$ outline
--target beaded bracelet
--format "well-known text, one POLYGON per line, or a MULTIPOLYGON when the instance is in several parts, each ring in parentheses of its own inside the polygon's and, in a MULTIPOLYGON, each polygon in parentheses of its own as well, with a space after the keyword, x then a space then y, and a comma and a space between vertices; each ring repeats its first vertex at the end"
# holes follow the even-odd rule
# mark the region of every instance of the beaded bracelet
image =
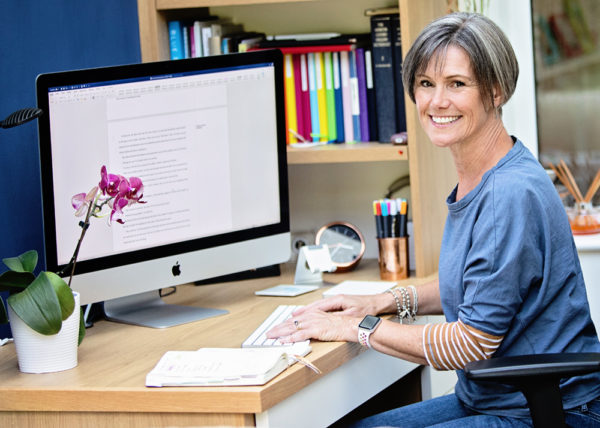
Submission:
POLYGON ((416 288, 412 285, 407 286, 412 292, 413 297, 412 306, 412 311, 411 316, 412 314, 413 321, 416 320, 416 316, 418 311, 418 296, 416 288))
POLYGON ((394 289, 388 289, 387 291, 391 293, 394 298, 396 304, 397 310, 398 321, 401 323, 402 323, 401 312, 401 306, 399 298, 394 289))
POLYGON ((400 315, 401 321, 402 324, 402 319, 407 318, 408 318, 410 314, 410 310, 409 303, 410 302, 409 295, 408 291, 404 287, 400 287, 398 290, 400 293, 402 297, 402 311, 400 315))

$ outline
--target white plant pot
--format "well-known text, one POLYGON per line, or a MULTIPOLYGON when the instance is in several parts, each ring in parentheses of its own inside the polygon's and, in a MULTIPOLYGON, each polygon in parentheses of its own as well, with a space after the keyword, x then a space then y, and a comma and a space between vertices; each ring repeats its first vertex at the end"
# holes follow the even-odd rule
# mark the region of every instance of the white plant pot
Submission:
POLYGON ((73 292, 75 300, 75 308, 72 314, 62 324, 61 330, 56 335, 43 335, 32 329, 23 322, 19 316, 14 313, 11 307, 7 305, 11 329, 16 349, 20 372, 31 373, 43 373, 67 370, 77 366, 78 362, 77 352, 78 348, 78 339, 80 319, 80 296, 78 292, 73 292))

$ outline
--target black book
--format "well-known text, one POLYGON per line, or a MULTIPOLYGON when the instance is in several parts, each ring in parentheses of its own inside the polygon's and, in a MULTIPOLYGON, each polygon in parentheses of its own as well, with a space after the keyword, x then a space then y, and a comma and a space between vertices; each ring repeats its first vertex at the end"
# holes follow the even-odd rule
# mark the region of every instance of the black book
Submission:
POLYGON ((396 120, 396 132, 402 132, 407 130, 406 124, 405 107, 405 98, 402 77, 402 43, 400 27, 400 19, 399 15, 393 15, 391 20, 392 28, 393 52, 395 87, 395 98, 396 120))
POLYGON ((395 77, 393 52, 392 17, 395 15, 375 15, 371 17, 371 24, 373 72, 375 91, 378 138, 380 142, 390 142, 391 136, 397 132, 396 124, 395 77))

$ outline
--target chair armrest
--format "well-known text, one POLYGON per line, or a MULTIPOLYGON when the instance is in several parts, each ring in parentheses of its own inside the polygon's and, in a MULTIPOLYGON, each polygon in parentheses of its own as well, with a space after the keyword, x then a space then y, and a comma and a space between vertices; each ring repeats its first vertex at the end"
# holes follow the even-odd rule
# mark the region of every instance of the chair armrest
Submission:
POLYGON ((600 353, 563 353, 561 354, 538 354, 515 356, 493 358, 486 360, 475 361, 467 364, 464 370, 467 377, 474 380, 487 380, 506 381, 511 380, 516 381, 539 376, 558 378, 570 377, 600 371, 600 353))

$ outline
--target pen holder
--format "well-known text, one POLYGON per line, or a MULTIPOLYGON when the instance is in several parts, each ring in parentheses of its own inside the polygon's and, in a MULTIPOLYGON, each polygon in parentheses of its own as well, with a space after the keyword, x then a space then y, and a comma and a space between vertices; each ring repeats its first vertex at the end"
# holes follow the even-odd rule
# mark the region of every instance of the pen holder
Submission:
POLYGON ((409 274, 409 261, 408 236, 404 237, 392 238, 378 238, 380 276, 382 280, 396 280, 408 278, 409 274))

